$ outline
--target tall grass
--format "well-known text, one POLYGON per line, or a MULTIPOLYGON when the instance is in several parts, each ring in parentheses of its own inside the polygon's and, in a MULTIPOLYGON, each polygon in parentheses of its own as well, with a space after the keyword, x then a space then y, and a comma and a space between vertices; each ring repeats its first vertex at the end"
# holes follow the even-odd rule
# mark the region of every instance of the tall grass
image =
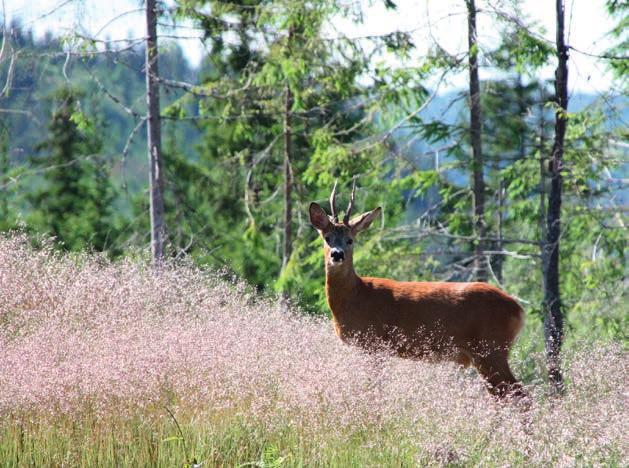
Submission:
POLYGON ((451 364, 429 364, 382 356, 371 356, 339 343, 328 320, 305 317, 270 300, 255 297, 238 281, 229 282, 189 266, 170 266, 157 272, 138 261, 109 262, 94 256, 65 257, 45 247, 34 251, 21 236, 0 238, 0 461, 6 466, 148 466, 175 466, 196 461, 206 466, 251 464, 257 466, 301 465, 388 466, 427 464, 538 465, 627 464, 627 423, 626 409, 627 355, 620 346, 610 345, 570 351, 566 359, 567 393, 562 399, 546 399, 542 383, 528 383, 535 402, 528 414, 509 404, 497 404, 485 392, 483 383, 473 370, 462 370, 451 364))

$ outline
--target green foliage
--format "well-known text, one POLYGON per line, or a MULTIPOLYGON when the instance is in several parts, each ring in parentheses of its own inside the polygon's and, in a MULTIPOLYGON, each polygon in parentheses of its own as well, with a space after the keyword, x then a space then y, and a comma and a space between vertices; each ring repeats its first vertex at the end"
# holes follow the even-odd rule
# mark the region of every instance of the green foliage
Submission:
POLYGON ((610 32, 610 34, 617 42, 607 51, 607 55, 612 58, 609 61, 609 67, 612 69, 622 86, 626 87, 628 83, 627 78, 629 75, 629 58, 626 53, 629 48, 629 3, 622 0, 606 0, 606 5, 609 15, 619 20, 610 32))
POLYGON ((16 212, 14 206, 16 195, 9 190, 11 177, 14 176, 11 166, 8 151, 9 130, 3 125, 0 128, 0 231, 7 231, 13 229, 17 226, 16 212))
POLYGON ((52 234, 66 249, 76 251, 91 247, 100 251, 108 249, 108 242, 116 237, 111 204, 113 197, 106 161, 98 154, 101 148, 101 142, 94 135, 93 126, 78 109, 77 93, 69 88, 61 88, 54 96, 55 108, 50 121, 48 138, 38 144, 37 149, 46 150, 45 156, 32 158, 32 163, 41 181, 37 189, 27 194, 26 198, 31 207, 26 220, 28 226, 31 230, 52 234))
MULTIPOLYGON (((170 255, 242 276, 259 290, 288 295, 310 312, 326 313, 321 242, 307 220, 307 205, 314 200, 325 206, 334 180, 340 183, 339 207, 345 205, 353 176, 358 176, 357 212, 383 205, 385 220, 360 236, 356 248, 356 270, 361 274, 407 279, 467 280, 473 237, 469 131, 465 92, 437 93, 429 86, 465 69, 466 61, 435 44, 419 58, 411 34, 397 31, 359 41, 331 33, 329 26, 339 18, 361 21, 362 6, 338 1, 178 0, 173 11, 176 19, 191 20, 203 30, 208 53, 198 71, 192 70, 177 47, 160 46, 160 72, 165 77, 197 83, 188 93, 164 83, 162 95, 166 218, 170 255), (285 96, 291 92, 293 253, 282 267, 285 96)), ((65 87, 63 46, 76 37, 34 39, 31 33, 15 26, 14 45, 24 51, 15 67, 14 88, 2 105, 20 111, 3 120, 0 141, 0 229, 7 230, 25 221, 32 231, 52 233, 73 250, 88 246, 119 255, 145 246, 148 229, 145 138, 143 127, 127 142, 138 121, 102 92, 103 87, 139 116, 144 112, 143 48, 95 55, 97 43, 87 39, 81 43, 85 58, 70 61, 65 69, 73 85, 72 99, 43 99, 52 90, 65 87), (54 111, 50 134, 35 156, 34 142, 42 142, 41 130, 54 111)), ((554 51, 529 20, 517 15, 517 4, 513 9, 517 22, 501 17, 501 42, 489 45, 481 40, 472 53, 500 74, 481 83, 482 125, 487 227, 492 251, 504 250, 506 255, 492 254, 493 280, 526 301, 527 312, 536 317, 541 302, 540 243, 544 236, 544 199, 549 183, 545 167, 550 154, 555 106, 550 97, 550 84, 536 80, 539 70, 553 60, 554 51)), ((626 242, 608 174, 625 171, 622 152, 608 146, 610 139, 626 140, 626 135, 615 131, 608 107, 598 104, 569 113, 565 160, 561 278, 564 303, 570 326, 579 328, 583 322, 617 336, 627 322, 614 315, 593 313, 627 299, 620 293, 626 273, 626 242)), ((618 43, 609 53, 618 57, 626 47, 626 4, 609 0, 608 7, 619 22, 612 32, 618 43)), ((623 86, 625 61, 611 61, 623 86)), ((6 70, 0 70, 0 81, 7 79, 6 70)))
POLYGON ((170 170, 173 190, 180 185, 190 187, 190 192, 202 193, 206 203, 189 202, 172 205, 181 218, 173 224, 184 234, 171 237, 174 249, 187 239, 194 239, 190 252, 211 265, 225 265, 257 286, 291 294, 309 309, 324 310, 320 292, 323 279, 320 255, 312 243, 314 234, 304 218, 306 204, 310 198, 326 198, 336 177, 347 183, 355 175, 361 175, 361 186, 377 188, 377 173, 385 145, 368 143, 362 148, 356 146, 370 133, 371 125, 361 103, 363 90, 358 81, 365 69, 364 58, 349 40, 334 44, 322 39, 322 25, 345 8, 334 1, 310 2, 249 2, 228 6, 218 2, 181 2, 178 15, 198 21, 214 39, 202 73, 202 87, 219 90, 228 98, 201 100, 205 114, 219 117, 203 125, 203 143, 199 148, 199 160, 192 163, 206 179, 188 178, 183 170, 170 170), (283 179, 284 144, 282 139, 286 88, 292 93, 291 122, 292 142, 291 163, 295 192, 293 255, 282 271, 280 249, 283 231, 280 221, 284 207, 279 192, 283 179), (237 24, 238 43, 225 39, 233 30, 229 24, 237 24), (196 218, 207 219, 205 228, 189 221, 196 218), (205 11, 212 11, 212 20, 208 23, 205 11), (259 38, 264 38, 265 47, 259 47, 259 38), (212 252, 211 256, 202 254, 203 250, 212 252))
POLYGON ((549 59, 555 52, 552 46, 547 42, 534 35, 527 29, 520 27, 504 31, 504 39, 496 50, 492 52, 491 57, 495 64, 503 69, 512 68, 518 73, 531 73, 548 64, 549 59))
MULTIPOLYGON (((76 245, 89 245, 98 249, 105 248, 110 255, 118 255, 142 245, 145 239, 138 231, 146 226, 144 212, 133 217, 132 201, 146 186, 146 155, 144 126, 132 132, 137 123, 112 96, 139 115, 143 112, 145 78, 142 69, 144 65, 144 49, 140 47, 120 51, 109 49, 107 54, 89 55, 96 50, 94 41, 85 40, 78 45, 85 56, 67 62, 61 46, 69 41, 76 47, 78 39, 72 35, 57 39, 49 34, 38 40, 18 23, 12 23, 12 46, 19 48, 19 60, 15 61, 12 91, 2 100, 7 112, 2 119, 2 131, 7 134, 6 151, 1 149, 0 187, 0 205, 7 210, 0 223, 0 229, 5 230, 21 227, 28 222, 32 231, 53 233, 50 227, 51 218, 44 216, 30 199, 46 190, 49 163, 52 157, 50 145, 39 145, 51 116, 57 109, 59 100, 54 98, 54 92, 67 87, 70 79, 77 104, 69 116, 68 125, 73 125, 78 136, 85 141, 100 142, 99 150, 73 149, 82 153, 78 157, 87 172, 96 168, 90 183, 109 187, 107 197, 87 211, 92 213, 105 208, 106 223, 96 223, 96 218, 75 220, 72 224, 83 230, 76 245), (88 232, 95 226, 102 226, 104 233, 88 232)), ((193 80, 194 73, 180 49, 162 41, 160 48, 160 69, 162 75, 179 80, 193 80)), ((195 100, 181 98, 183 92, 165 86, 162 98, 165 113, 169 118, 196 116, 195 100)), ((181 141, 189 141, 199 137, 194 127, 185 123, 177 125, 177 134, 181 141)), ((6 80, 7 67, 0 69, 0 79, 6 80)))

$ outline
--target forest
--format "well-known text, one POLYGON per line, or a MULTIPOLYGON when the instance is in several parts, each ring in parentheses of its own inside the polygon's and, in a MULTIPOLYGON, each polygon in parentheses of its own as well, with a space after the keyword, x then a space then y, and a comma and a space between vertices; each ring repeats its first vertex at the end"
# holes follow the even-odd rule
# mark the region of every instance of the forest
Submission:
MULTIPOLYGON (((340 0, 149 0, 130 7, 146 11, 147 33, 138 38, 112 39, 71 30, 35 35, 30 25, 5 17, 0 42, 0 377, 21 359, 19 350, 32 345, 32 354, 49 352, 37 347, 36 333, 59 333, 59 343, 75 343, 64 334, 86 323, 102 347, 105 368, 109 339, 121 346, 110 362, 123 361, 135 352, 129 343, 149 336, 181 336, 143 349, 137 367, 119 372, 140 380, 164 352, 165 377, 154 376, 166 391, 129 383, 129 393, 118 394, 108 377, 79 374, 57 384, 74 398, 59 397, 50 408, 90 401, 88 427, 102 408, 150 395, 151 402, 167 401, 165 420, 155 421, 158 439, 173 436, 157 454, 151 433, 136 428, 132 416, 121 425, 124 434, 140 431, 138 449, 108 463, 169 463, 208 459, 208 465, 622 464, 628 448, 612 434, 584 456, 585 441, 563 437, 556 449, 547 449, 555 416, 573 422, 583 434, 595 434, 595 426, 579 426, 580 411, 595 411, 586 388, 601 385, 616 432, 627 429, 614 379, 626 379, 628 313, 627 210, 629 206, 628 2, 609 0, 600 3, 611 23, 606 50, 582 50, 570 44, 570 9, 560 0, 547 4, 557 30, 547 31, 522 11, 521 1, 458 0, 449 15, 466 27, 454 32, 465 46, 458 53, 433 40, 419 44, 417 29, 361 34, 367 11, 376 4, 392 12, 399 8, 397 0, 367 3, 340 0), (463 385, 473 396, 473 421, 496 418, 487 414, 473 384, 441 368, 422 368, 420 377, 404 380, 409 370, 396 360, 375 390, 366 357, 332 344, 320 234, 311 226, 308 208, 312 201, 328 210, 332 187, 338 186, 338 204, 344 208, 355 184, 355 213, 382 207, 382 216, 358 237, 354 255, 357 273, 402 281, 489 282, 512 295, 524 309, 527 323, 513 352, 517 372, 539 403, 539 436, 533 443, 515 420, 491 443, 465 418, 463 406, 442 408, 454 432, 440 433, 453 446, 444 449, 436 437, 418 447, 402 436, 409 417, 436 424, 436 416, 416 416, 433 404, 441 384, 463 385), (292 339, 319 352, 322 364, 290 357, 284 364, 300 375, 300 366, 336 366, 337 379, 303 374, 303 381, 327 395, 325 385, 338 391, 332 396, 296 396, 266 380, 281 363, 271 352, 290 354, 292 339), (588 56, 611 81, 607 91, 572 88, 573 56, 588 56), (213 366, 173 349, 193 348, 208 335, 228 342, 226 333, 243 348, 226 346, 213 366), (266 368, 236 377, 228 371, 227 355, 245 369, 257 358, 249 350, 265 343, 266 368), (199 64, 190 63, 179 40, 194 29, 205 51, 199 64), (203 397, 231 402, 210 411, 214 431, 193 418, 203 397), (216 371, 226 386, 203 388, 184 367, 208 378, 216 371), (214 328, 211 317, 198 323, 202 303, 214 309, 226 329, 214 328), (452 433, 461 431, 486 450, 463 450, 452 433), (297 315, 273 342, 273 320, 283 322, 288 308, 297 315), (553 415, 548 395, 565 395, 565 404, 553 415), (381 393, 407 384, 399 402, 381 393), (514 440, 533 451, 513 454, 506 447, 514 440), (275 391, 284 396, 267 405, 257 400, 258 390, 272 400, 275 391), (346 413, 332 412, 320 421, 314 412, 346 407, 346 413), (428 385, 424 399, 412 402, 409 395, 428 385), (109 319, 119 343, 101 325, 109 319), (103 295, 102 287, 134 306, 103 295), (345 419, 359 412, 360 428, 345 419), (82 278, 84 290, 73 289, 73 278, 82 278), (492 24, 493 32, 477 30, 477 24, 492 24), (81 378, 100 382, 84 390, 81 378), (292 423, 281 422, 281 414, 295 414, 292 423), (380 402, 370 415, 367 399, 380 402), (213 440, 214 448, 203 447, 203 437, 213 440), (338 434, 317 438, 334 426, 338 434), (350 445, 334 445, 351 434, 350 445)), ((101 433, 90 450, 67 434, 72 421, 64 418, 54 435, 42 436, 41 459, 31 454, 30 463, 60 464, 59 457, 75 442, 74 464, 98 465, 119 443, 101 433), (46 455, 45 437, 66 440, 46 455)), ((13 383, 6 392, 0 390, 0 414, 11 414, 17 424, 0 425, 10 444, 0 443, 0 458, 24 457, 18 446, 24 418, 48 397, 13 383), (27 410, 11 410, 17 398, 27 410)), ((92 366, 76 351, 76 369, 92 366)), ((218 352, 209 345, 199 345, 199 355, 218 352)))

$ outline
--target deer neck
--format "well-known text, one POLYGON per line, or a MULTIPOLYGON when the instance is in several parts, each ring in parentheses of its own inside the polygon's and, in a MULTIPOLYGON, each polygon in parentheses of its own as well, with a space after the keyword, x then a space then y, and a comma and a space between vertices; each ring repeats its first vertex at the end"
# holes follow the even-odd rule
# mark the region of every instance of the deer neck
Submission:
POLYGON ((328 303, 333 314, 336 318, 344 312, 348 305, 348 303, 360 282, 360 278, 355 272, 352 264, 349 262, 341 267, 331 268, 326 263, 326 294, 328 303))

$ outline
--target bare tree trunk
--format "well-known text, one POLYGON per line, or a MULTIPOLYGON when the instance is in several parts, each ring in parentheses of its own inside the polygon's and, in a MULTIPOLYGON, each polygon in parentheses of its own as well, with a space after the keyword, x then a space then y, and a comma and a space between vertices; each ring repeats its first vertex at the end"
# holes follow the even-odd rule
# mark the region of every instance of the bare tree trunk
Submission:
MULTIPOLYGON (((8 130, 3 124, 0 130, 0 188, 0 213, 0 225, 9 220, 8 197, 8 191, 4 189, 9 172, 10 164, 8 154, 8 130)), ((4 229, 9 228, 5 224, 4 229)))
POLYGON ((540 95, 540 117, 539 140, 539 159, 540 181, 539 192, 540 196, 539 201, 539 220, 540 246, 542 273, 542 290, 546 290, 545 284, 546 278, 547 258, 545 249, 546 237, 546 159, 544 155, 546 143, 546 138, 545 129, 546 123, 544 115, 546 96, 542 88, 540 95))
MULTIPOLYGON (((293 185, 291 165, 292 151, 292 118, 293 94, 287 81, 285 88, 284 113, 284 126, 283 130, 284 150, 284 230, 282 268, 286 267, 292 253, 292 189, 293 185)), ((290 48, 293 35, 293 27, 289 27, 288 42, 288 48, 290 48)))
MULTIPOLYGON (((497 241, 495 245, 497 251, 503 251, 504 229, 504 208, 506 192, 504 180, 500 177, 497 195, 498 201, 498 210, 497 214, 498 222, 498 232, 497 241)), ((519 118, 524 121, 527 110, 524 98, 524 86, 522 80, 522 76, 519 72, 517 76, 515 88, 518 106, 519 118)), ((503 270, 505 259, 505 255, 497 255, 492 262, 492 267, 495 277, 501 285, 503 281, 503 270)), ((521 160, 526 157, 526 132, 522 129, 518 145, 518 159, 521 160)))
MULTIPOLYGON (((503 227, 504 221, 504 199, 505 193, 504 182, 501 175, 500 177, 498 191, 498 233, 496 245, 496 250, 502 253, 503 249, 504 229, 503 227)), ((503 284, 503 273, 504 255, 500 254, 495 257, 493 269, 498 283, 503 284)))
POLYGON ((282 269, 286 266, 292 253, 292 187, 291 158, 292 142, 291 115, 291 111, 293 99, 290 87, 286 84, 285 95, 284 124, 284 212, 284 233, 283 254, 282 269))
POLYGON ((147 116, 147 138, 149 165, 149 187, 151 234, 151 251, 153 262, 158 265, 163 259, 165 239, 164 208, 163 190, 164 186, 161 156, 161 134, 158 74, 158 58, 156 24, 157 20, 156 0, 146 0, 146 21, 147 27, 146 64, 147 116))
POLYGON ((481 119, 480 90, 478 72, 478 49, 476 23, 476 11, 475 0, 466 0, 468 12, 468 41, 470 112, 470 135, 473 157, 472 163, 473 171, 474 217, 475 234, 478 239, 475 248, 474 274, 477 281, 487 281, 487 268, 485 256, 486 232, 484 206, 484 195, 485 187, 483 175, 483 157, 481 143, 481 119))
POLYGON ((560 291, 559 259, 562 182, 561 172, 566 128, 566 113, 568 105, 568 95, 567 91, 568 75, 567 63, 568 51, 564 41, 564 9, 563 0, 556 0, 557 29, 556 42, 558 63, 555 75, 555 91, 558 107, 555 113, 555 135, 549 168, 551 180, 550 191, 548 201, 546 251, 547 265, 545 272, 544 310, 545 308, 544 322, 545 344, 549 379, 554 391, 560 394, 563 390, 563 380, 560 368, 560 350, 563 338, 563 319, 561 306, 560 291))
MULTIPOLYGON (((519 118, 521 122, 525 121, 527 110, 527 106, 525 100, 524 93, 525 95, 524 85, 522 79, 522 74, 518 72, 516 83, 516 92, 518 104, 519 118)), ((518 158, 521 160, 526 157, 526 138, 527 134, 524 126, 523 126, 519 141, 518 150, 518 158)))

